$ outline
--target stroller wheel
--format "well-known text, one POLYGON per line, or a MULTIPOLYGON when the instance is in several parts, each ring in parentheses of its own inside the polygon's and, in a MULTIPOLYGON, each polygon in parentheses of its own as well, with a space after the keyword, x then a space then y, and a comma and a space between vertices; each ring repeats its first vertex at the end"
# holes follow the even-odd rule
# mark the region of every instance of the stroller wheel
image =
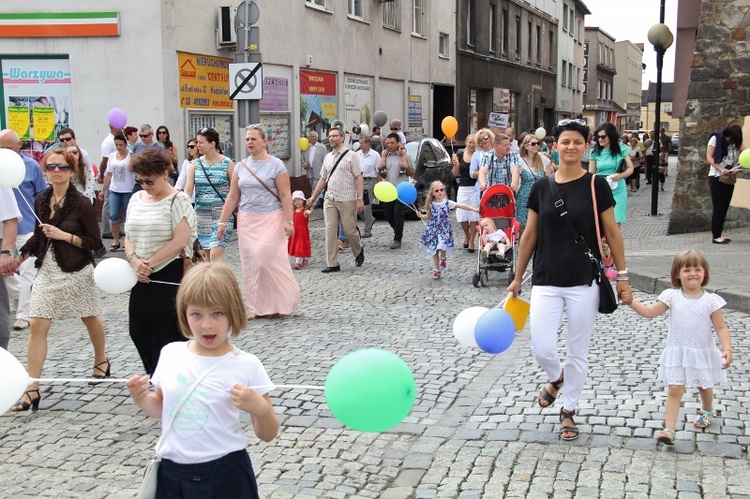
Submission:
POLYGON ((475 274, 472 279, 472 283, 474 287, 478 288, 480 283, 480 276, 479 274, 475 274))
POLYGON ((480 274, 480 282, 483 288, 488 286, 488 273, 489 272, 485 271, 484 272, 480 274))

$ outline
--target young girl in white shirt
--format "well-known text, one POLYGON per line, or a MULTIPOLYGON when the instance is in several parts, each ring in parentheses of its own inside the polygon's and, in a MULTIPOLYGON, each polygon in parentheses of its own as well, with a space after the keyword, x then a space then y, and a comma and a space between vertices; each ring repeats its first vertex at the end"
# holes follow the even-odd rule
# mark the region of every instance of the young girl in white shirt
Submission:
POLYGON ((279 422, 267 393, 274 387, 259 359, 234 347, 229 340, 230 335, 235 337, 247 326, 246 310, 236 278, 228 266, 220 261, 197 265, 184 276, 177 295, 177 309, 180 328, 189 341, 170 343, 163 348, 151 382, 156 388, 150 392, 148 377, 133 376, 126 384, 134 401, 148 416, 162 419, 162 438, 157 442, 156 451, 161 460, 158 472, 157 497, 195 497, 258 498, 257 483, 246 448, 249 440, 241 431, 240 410, 249 413, 256 436, 267 443, 278 434, 279 422), (195 382, 210 369, 209 373, 190 393, 185 403, 181 401, 195 382))

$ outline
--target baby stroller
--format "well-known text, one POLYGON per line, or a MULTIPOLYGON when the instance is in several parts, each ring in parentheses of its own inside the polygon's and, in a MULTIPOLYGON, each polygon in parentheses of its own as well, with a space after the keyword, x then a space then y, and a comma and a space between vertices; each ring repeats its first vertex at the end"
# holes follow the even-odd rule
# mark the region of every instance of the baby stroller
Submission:
MULTIPOLYGON (((520 229, 520 225, 515 217, 515 198, 513 192, 508 185, 498 184, 487 189, 480 202, 480 216, 492 218, 497 229, 504 232, 507 242, 505 251, 501 254, 497 251, 491 251, 485 255, 484 251, 478 251, 477 266, 472 282, 475 287, 488 286, 488 274, 490 270, 502 272, 509 270, 508 283, 512 282, 515 277, 516 261, 520 229)), ((483 227, 478 223, 477 232, 480 242, 486 233, 483 227)))

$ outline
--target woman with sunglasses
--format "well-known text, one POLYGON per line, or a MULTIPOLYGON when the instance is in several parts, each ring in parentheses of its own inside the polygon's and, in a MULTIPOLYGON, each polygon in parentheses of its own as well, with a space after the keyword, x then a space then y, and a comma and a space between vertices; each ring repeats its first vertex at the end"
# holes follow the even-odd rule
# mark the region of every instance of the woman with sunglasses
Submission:
MULTIPOLYGON (((187 149, 187 153, 186 158, 181 165, 179 177, 175 184, 176 190, 184 191, 187 179, 188 171, 191 163, 200 156, 197 147, 197 141, 195 138, 191 138, 187 143, 186 147, 187 149)), ((191 202, 195 206, 195 192, 190 196, 191 202)))
POLYGON ((162 144, 170 156, 173 168, 170 174, 172 177, 172 184, 176 181, 178 174, 177 166, 178 164, 178 156, 177 149, 171 140, 169 129, 164 125, 162 125, 157 128, 156 135, 158 142, 162 144))
POLYGON ((71 145, 66 148, 67 152, 72 155, 76 163, 76 167, 77 171, 75 175, 71 177, 71 180, 80 193, 90 200, 93 205, 96 195, 95 187, 96 183, 92 167, 86 163, 85 159, 80 149, 77 145, 71 145))
MULTIPOLYGON (((478 175, 478 172, 471 173, 471 163, 473 156, 476 151, 476 136, 472 134, 466 137, 465 141, 466 147, 452 157, 453 170, 452 173, 458 180, 459 185, 457 193, 457 203, 465 204, 479 209, 479 193, 476 188, 477 178, 473 175, 478 175)), ((474 243, 476 232, 476 224, 479 220, 479 216, 477 212, 459 209, 456 209, 456 219, 460 224, 465 236, 463 247, 470 253, 474 253, 474 243)))
POLYGON ((528 213, 528 201, 532 186, 537 179, 542 178, 555 172, 551 164, 551 160, 539 152, 541 141, 533 134, 526 134, 521 143, 519 154, 520 162, 521 183, 516 194, 516 217, 521 227, 521 235, 527 223, 528 213))
POLYGON ((203 128, 197 133, 196 140, 199 157, 191 163, 187 175, 185 187, 185 193, 191 196, 195 193, 195 208, 198 226, 198 239, 202 250, 207 250, 210 261, 217 261, 222 259, 226 247, 233 233, 235 216, 228 220, 223 237, 218 237, 218 220, 228 195, 235 166, 234 162, 221 153, 219 133, 212 128, 203 128))
POLYGON ((110 155, 107 162, 107 169, 100 197, 102 200, 105 192, 109 192, 109 214, 114 243, 109 247, 109 251, 120 251, 121 247, 120 240, 120 213, 126 213, 135 183, 130 168, 131 154, 127 146, 127 141, 123 133, 118 133, 114 136, 115 152, 110 155))
MULTIPOLYGON (((72 183, 71 179, 77 172, 78 162, 74 156, 61 148, 54 148, 46 153, 41 162, 50 186, 35 198, 35 211, 41 222, 36 228, 32 236, 21 249, 15 263, 19 265, 30 256, 36 257, 35 266, 39 269, 32 288, 30 308, 30 333, 27 350, 27 370, 31 378, 40 378, 47 353, 47 338, 52 320, 80 317, 87 330, 94 349, 93 378, 109 377, 111 366, 105 351, 105 337, 104 328, 99 317, 100 311, 99 294, 93 278, 94 264, 92 252, 101 248, 102 244, 97 220, 93 205, 72 183)), ((12 410, 17 411, 38 410, 41 396, 38 382, 31 382, 22 397, 12 410)))
POLYGON ((615 127, 610 123, 604 123, 595 130, 594 137, 597 143, 590 155, 589 162, 589 171, 609 179, 610 185, 616 185, 611 189, 615 200, 615 219, 618 224, 625 223, 627 216, 627 197, 626 180, 633 172, 633 166, 629 154, 629 147, 622 143, 615 127), (624 160, 625 168, 619 171, 620 165, 624 160))
POLYGON ((156 367, 162 347, 171 342, 187 340, 180 332, 175 306, 177 291, 183 275, 184 267, 183 257, 192 257, 197 225, 194 211, 187 195, 174 189, 168 181, 172 157, 166 152, 156 148, 149 148, 131 158, 130 165, 142 190, 133 194, 128 206, 124 245, 127 259, 136 273, 138 281, 131 290, 129 304, 129 333, 147 372, 150 376, 156 367))

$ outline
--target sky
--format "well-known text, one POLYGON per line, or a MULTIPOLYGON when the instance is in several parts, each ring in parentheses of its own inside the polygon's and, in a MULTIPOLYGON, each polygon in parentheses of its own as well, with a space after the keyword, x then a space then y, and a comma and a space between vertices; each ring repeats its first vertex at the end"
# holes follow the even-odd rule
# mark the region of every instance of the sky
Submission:
MULTIPOLYGON (((656 55, 652 45, 648 42, 647 35, 649 28, 655 24, 659 23, 660 7, 660 0, 630 0, 621 3, 610 0, 583 0, 585 4, 592 13, 585 18, 586 27, 598 27, 619 41, 629 40, 634 43, 644 43, 643 62, 648 66, 643 76, 643 89, 647 89, 649 81, 656 82, 657 78, 656 63, 656 55)), ((675 48, 674 44, 665 53, 662 77, 663 82, 673 82, 675 48)), ((676 37, 677 0, 665 0, 665 23, 676 37)))

